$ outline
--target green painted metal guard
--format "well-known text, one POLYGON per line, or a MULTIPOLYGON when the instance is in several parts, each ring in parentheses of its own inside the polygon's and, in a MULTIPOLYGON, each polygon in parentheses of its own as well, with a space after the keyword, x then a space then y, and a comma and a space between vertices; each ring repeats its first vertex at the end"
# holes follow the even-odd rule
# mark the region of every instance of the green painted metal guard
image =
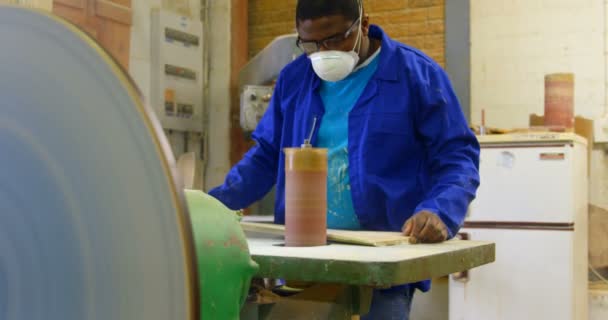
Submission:
POLYGON ((192 190, 185 190, 186 198, 191 216, 198 267, 199 278, 201 290, 200 294, 201 312, 202 319, 239 319, 239 314, 247 296, 252 278, 257 272, 259 267, 251 258, 246 238, 240 226, 238 215, 226 207, 216 199, 200 191, 192 190))

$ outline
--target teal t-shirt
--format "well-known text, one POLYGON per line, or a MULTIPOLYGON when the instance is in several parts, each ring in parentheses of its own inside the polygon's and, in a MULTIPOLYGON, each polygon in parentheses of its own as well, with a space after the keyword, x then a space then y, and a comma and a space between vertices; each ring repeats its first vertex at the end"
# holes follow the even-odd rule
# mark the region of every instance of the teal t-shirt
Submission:
POLYGON ((361 228, 353 207, 348 166, 348 116, 377 68, 378 64, 379 48, 375 54, 346 78, 337 82, 322 81, 319 92, 325 108, 325 112, 320 125, 317 138, 317 146, 328 149, 327 213, 327 227, 333 229, 345 229, 356 230, 361 228))

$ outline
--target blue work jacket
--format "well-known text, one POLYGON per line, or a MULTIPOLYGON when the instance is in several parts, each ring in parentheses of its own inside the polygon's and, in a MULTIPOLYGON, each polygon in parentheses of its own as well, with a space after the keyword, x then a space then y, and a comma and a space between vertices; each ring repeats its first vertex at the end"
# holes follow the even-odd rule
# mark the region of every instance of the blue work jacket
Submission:
MULTIPOLYGON (((447 75, 439 65, 420 51, 392 40, 378 26, 372 25, 368 35, 382 41, 378 68, 348 117, 348 148, 349 174, 354 208, 363 230, 400 231, 406 220, 419 211, 426 210, 436 213, 449 229, 449 238, 455 236, 463 223, 468 206, 475 196, 479 183, 479 143, 468 125, 447 75)), ((256 145, 249 150, 241 161, 230 170, 223 185, 211 190, 210 194, 232 209, 242 209, 261 199, 276 184, 275 223, 284 224, 284 157, 283 148, 300 146, 310 132, 314 117, 323 122, 324 107, 318 91, 321 81, 315 74, 308 58, 303 54, 284 68, 280 73, 269 107, 252 135, 256 145)), ((415 285, 425 292, 430 286, 429 280, 415 285)), ((316 131, 311 140, 314 147, 316 141, 316 131)))

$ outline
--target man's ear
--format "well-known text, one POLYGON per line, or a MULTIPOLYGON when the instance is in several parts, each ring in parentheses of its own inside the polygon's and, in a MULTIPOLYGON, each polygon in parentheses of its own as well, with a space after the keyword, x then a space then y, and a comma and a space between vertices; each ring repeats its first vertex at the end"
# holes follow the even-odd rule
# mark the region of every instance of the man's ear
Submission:
POLYGON ((370 23, 369 20, 369 15, 364 12, 362 20, 361 29, 363 33, 364 36, 368 36, 370 23))

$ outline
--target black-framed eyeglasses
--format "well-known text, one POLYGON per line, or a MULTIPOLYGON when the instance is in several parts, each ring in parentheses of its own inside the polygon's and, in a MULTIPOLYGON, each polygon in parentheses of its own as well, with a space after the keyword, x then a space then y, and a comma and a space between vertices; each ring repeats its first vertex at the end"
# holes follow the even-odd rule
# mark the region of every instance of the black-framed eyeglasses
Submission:
POLYGON ((307 41, 302 40, 299 36, 296 42, 297 46, 306 54, 311 54, 319 51, 320 47, 322 46, 327 49, 330 50, 340 49, 343 43, 353 32, 358 24, 360 19, 359 18, 353 22, 353 24, 342 34, 337 34, 318 41, 311 40, 307 41))

